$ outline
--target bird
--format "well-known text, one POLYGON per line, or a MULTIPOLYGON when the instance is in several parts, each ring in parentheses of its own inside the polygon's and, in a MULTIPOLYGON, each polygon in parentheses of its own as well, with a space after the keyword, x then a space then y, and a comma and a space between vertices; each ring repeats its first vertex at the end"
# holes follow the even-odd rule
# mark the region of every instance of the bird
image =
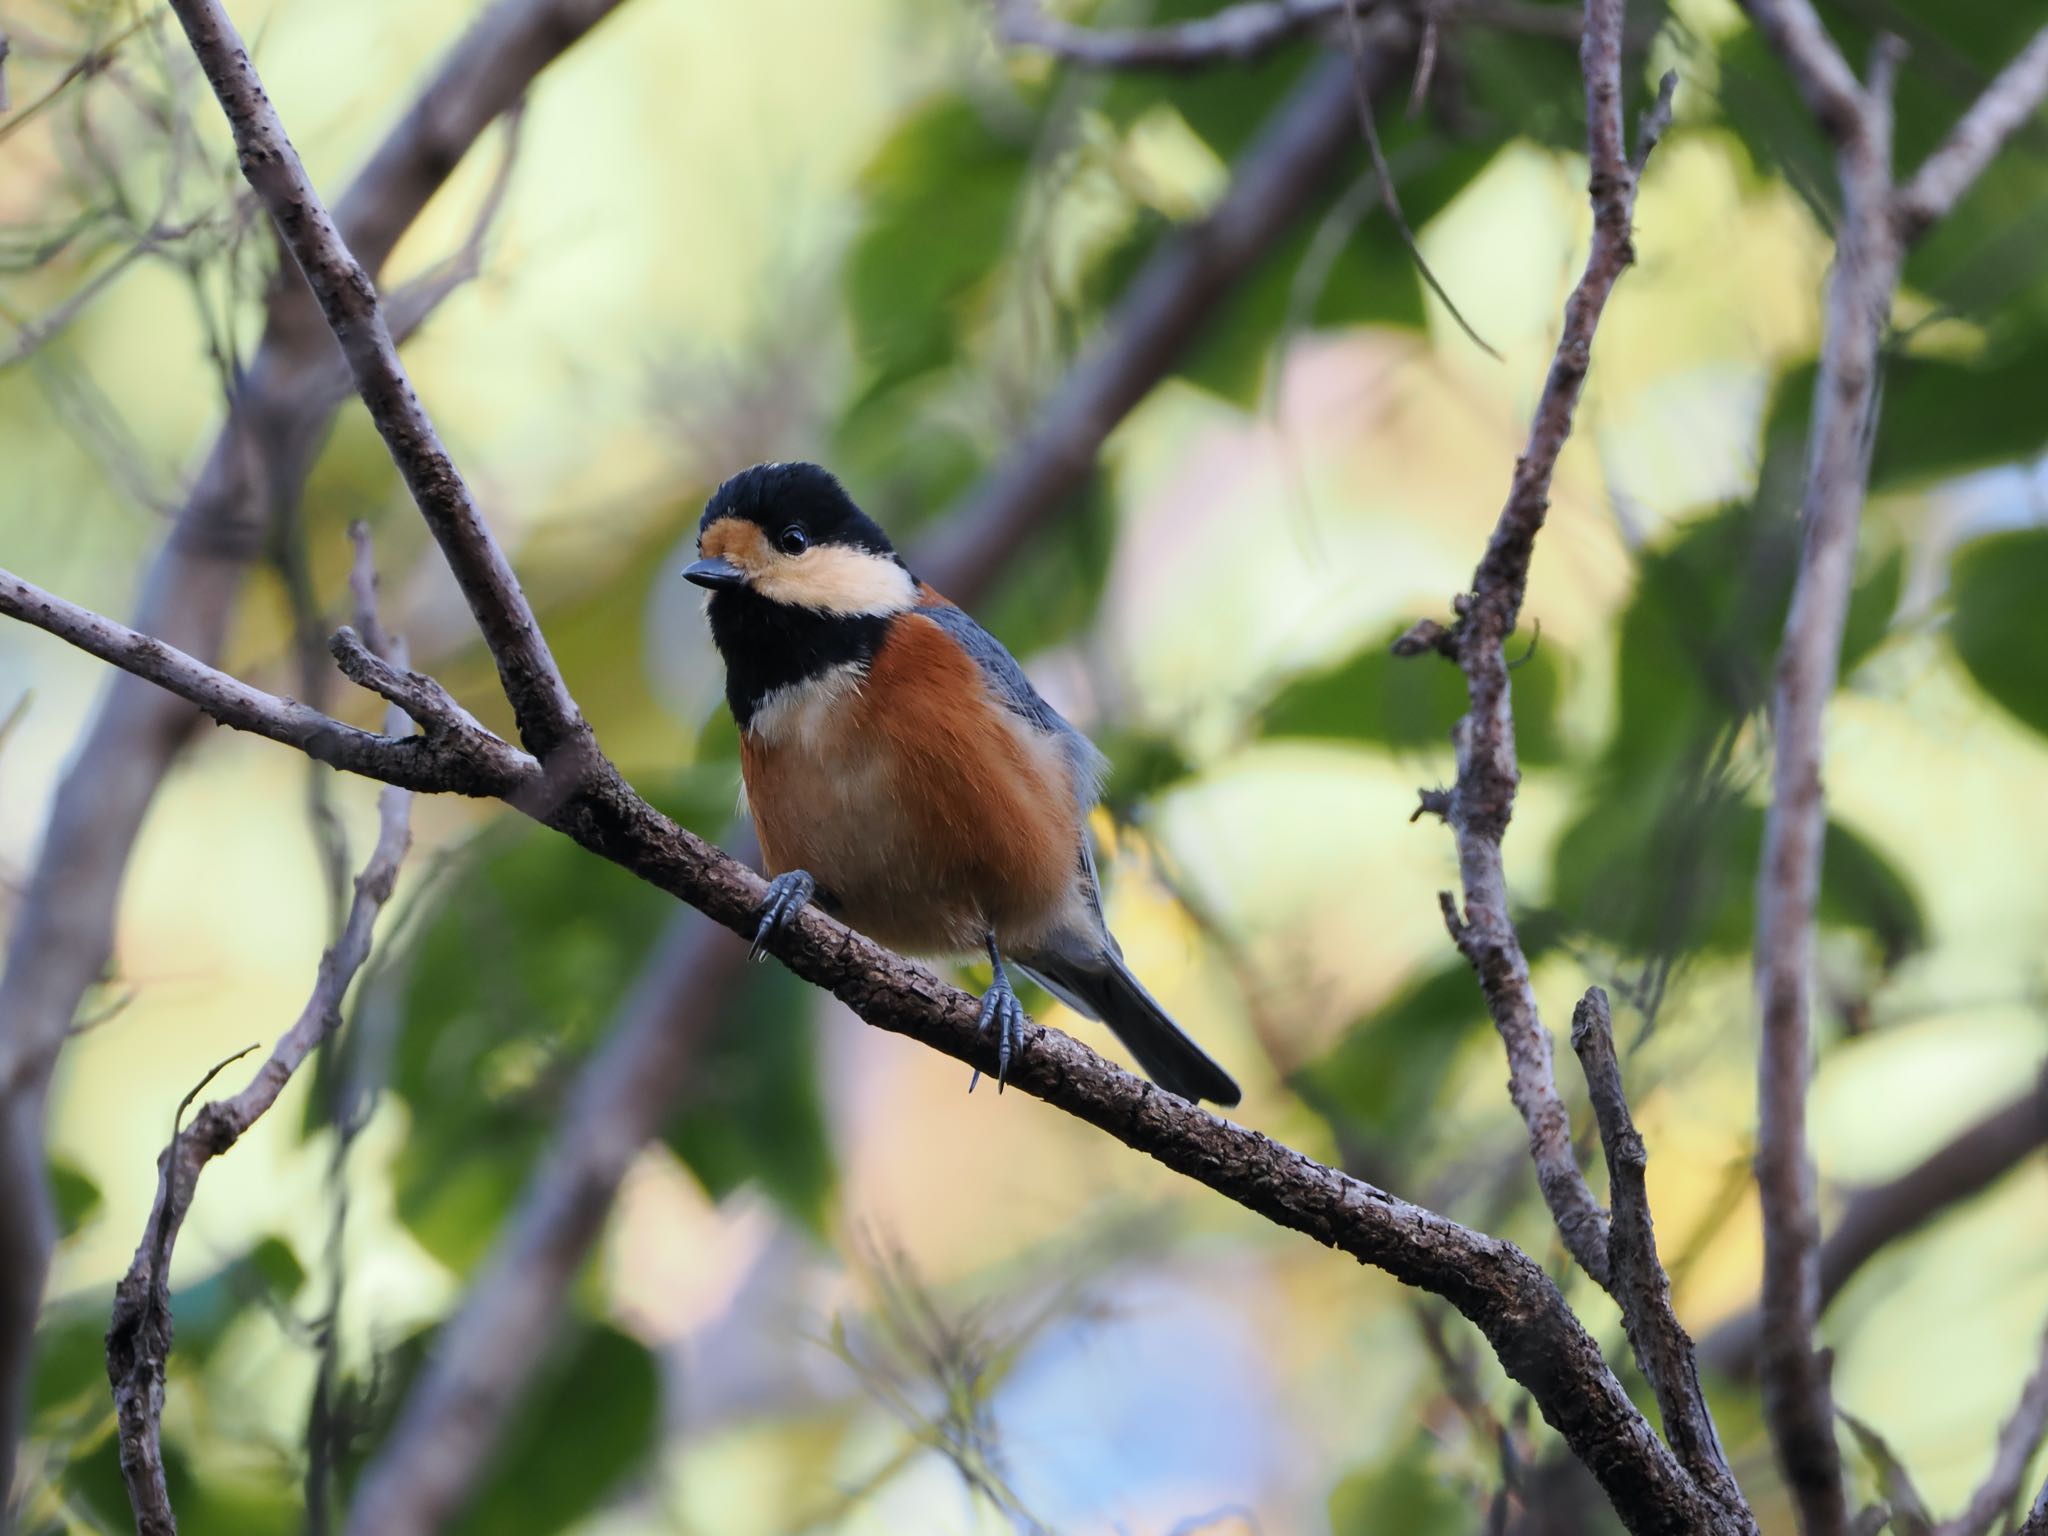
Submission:
POLYGON ((1000 1093, 1026 1021, 1005 961, 1084 1016, 1108 1024, 1153 1082, 1183 1098, 1236 1106, 1240 1087, 1172 1018, 1132 973, 1106 923, 1087 822, 1108 765, 1096 747, 1042 698, 1008 650, 966 613, 914 576, 887 536, 829 471, 813 463, 761 463, 731 476, 707 499, 686 581, 707 590, 706 617, 726 673, 726 699, 739 731, 743 802, 754 823, 769 883, 753 944, 756 955, 812 902, 885 947, 929 958, 985 952, 994 977, 980 1007, 979 1028, 995 1035, 1000 1093))

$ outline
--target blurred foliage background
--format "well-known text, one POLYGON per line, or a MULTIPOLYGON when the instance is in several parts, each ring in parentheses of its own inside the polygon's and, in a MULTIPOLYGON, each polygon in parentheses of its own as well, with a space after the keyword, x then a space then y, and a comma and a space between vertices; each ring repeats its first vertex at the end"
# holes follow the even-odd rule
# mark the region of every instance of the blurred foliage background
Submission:
MULTIPOLYGON (((1431 104, 1381 103, 1386 150, 1423 253, 1497 362, 1427 292, 1356 156, 1112 438, 1088 489, 1008 566, 978 612, 1117 763, 1103 833, 1114 924, 1147 982, 1248 1085, 1244 1121, 1531 1248, 1616 1348, 1614 1311, 1564 1260, 1535 1188, 1479 993, 1444 937, 1434 893, 1456 883, 1449 836, 1408 813, 1450 770, 1457 673, 1387 657, 1389 637, 1464 586, 1504 491, 1588 231, 1575 48, 1475 24, 1447 30, 1431 104)), ((732 994, 687 1102, 630 1179, 561 1345, 464 1529, 480 1532, 1462 1532, 1486 1529, 1506 1436, 1573 1529, 1598 1529, 1597 1497, 1538 1474, 1559 1451, 1460 1320, 1015 1096, 973 1095, 956 1064, 877 1034, 770 966, 732 994)), ((450 296, 407 352, 424 398, 515 558, 586 713, 638 785, 699 832, 730 838, 737 773, 715 658, 679 572, 707 489, 758 458, 819 458, 905 539, 960 500, 1031 420, 1157 243, 1213 205, 1255 129, 1316 60, 1312 42, 1193 76, 1090 76, 997 44, 973 0, 636 0, 541 78, 477 278, 450 296)), ((1699 1336, 1748 1307, 1757 1277, 1748 925, 1768 752, 1760 712, 1787 593, 1834 172, 1790 87, 1728 0, 1639 5, 1634 87, 1678 69, 1677 121, 1641 191, 1637 267, 1612 304, 1536 562, 1515 696, 1526 774, 1507 865, 1552 1030, 1588 982, 1610 987, 1680 1313, 1699 1336)), ((2048 1045, 2048 794, 2048 129, 2036 122, 1912 261, 1891 339, 1863 562, 1830 747, 1816 1145, 1827 1201, 1900 1172, 2031 1081, 2048 1045)), ((312 1460, 353 1476, 540 1154, 567 1085, 668 930, 669 902, 562 841, 489 806, 422 801, 417 846, 339 1049, 206 1178, 178 1254, 167 1438, 187 1528, 226 1535, 298 1528, 312 1460)), ((222 124, 166 12, 141 1, 21 0, 9 13, 16 118, 0 126, 0 544, 7 566, 82 603, 123 615, 256 329, 270 247, 250 221, 222 124), (26 122, 19 115, 91 48, 109 52, 26 122)), ((100 1342, 178 1100, 210 1065, 294 1017, 333 917, 314 803, 368 847, 372 793, 260 741, 209 733, 180 765, 144 829, 121 909, 116 963, 62 1061, 50 1151, 67 1223, 43 1338, 27 1508, 36 1531, 126 1530, 100 1342)), ((2048 1168, 2039 1156, 1860 1271, 1824 1321, 1840 1398, 1946 1508, 1979 1476, 2048 1310, 2048 1168)), ((339 616, 349 520, 367 517, 414 658, 499 724, 488 660, 365 418, 351 407, 317 460, 303 510, 235 612, 231 670, 297 692, 294 603, 339 616)), ((338 186, 471 13, 447 0, 250 0, 232 7, 316 181, 338 186)), ((0 902, 12 902, 101 669, 53 640, 0 628, 0 902)), ((1842 0, 1851 57, 1878 20, 1908 36, 1898 153, 1912 165, 2042 18, 2013 0, 1842 0)), ((397 250, 394 283, 462 245, 507 145, 489 135, 397 250)), ((1717 1374, 1711 1389, 1740 1474, 1781 1529, 1751 1387, 1717 1374)), ((1081 17, 1134 24, 1203 13, 1209 0, 1107 3, 1081 17)), ((1041 997, 1039 1014, 1114 1048, 1041 997)))

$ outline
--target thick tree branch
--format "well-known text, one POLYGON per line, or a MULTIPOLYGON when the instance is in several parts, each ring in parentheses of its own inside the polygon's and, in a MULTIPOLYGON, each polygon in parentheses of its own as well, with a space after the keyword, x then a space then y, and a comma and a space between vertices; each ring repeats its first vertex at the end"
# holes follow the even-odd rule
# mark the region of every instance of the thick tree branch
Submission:
POLYGON ((2019 1497, 2027 1468, 2048 1434, 2048 1335, 2044 1335, 2038 1364, 2024 1385, 2015 1409, 2000 1430, 1990 1468, 1961 1513, 1937 1527, 1933 1536, 1986 1536, 2011 1510, 2019 1497))
MULTIPOLYGON (((0 1086, 0 1127, 0 1185, 20 1196, 0 1203, 0 1490, 11 1485, 33 1335, 53 1234, 42 1170, 42 1120, 48 1075, 85 992, 106 969, 121 878, 145 813, 199 717, 189 704, 124 671, 112 677, 58 787, 0 976, 0 1086)), ((148 572, 134 626, 209 662, 218 658, 243 575, 281 508, 294 502, 332 415, 332 397, 314 389, 337 350, 302 284, 283 273, 272 294, 264 333, 174 531, 148 572)), ((517 102, 537 74, 618 6, 619 0, 498 0, 450 51, 338 203, 338 221, 353 250, 374 271, 488 124, 517 102)))
MULTIPOLYGON (((2024 1095, 1975 1122, 1895 1179, 1854 1192, 1821 1247, 1819 1258, 1820 1307, 1824 1311, 1864 1264, 1893 1242, 1912 1234, 1953 1206, 1974 1197, 2048 1144, 2048 1069, 2024 1095)), ((1742 1377, 1755 1371, 1762 1319, 1754 1309, 1724 1322, 1700 1346, 1713 1370, 1742 1377)))
MULTIPOLYGON (((151 1215, 129 1270, 117 1288, 107 1343, 107 1366, 117 1414, 119 1459, 140 1536, 175 1536, 177 1526, 168 1491, 161 1445, 161 1420, 167 1364, 173 1336, 168 1277, 173 1250, 206 1163, 229 1150, 274 1103, 298 1067, 341 1024, 341 1000, 369 954, 376 919, 389 898, 410 840, 408 790, 388 786, 379 797, 379 835, 371 856, 356 879, 354 894, 341 934, 322 957, 313 990, 301 1014, 241 1093, 205 1104, 188 1126, 178 1127, 159 1161, 159 1184, 151 1215)), ((375 633, 374 577, 358 577, 359 622, 375 633)), ((407 728, 405 718, 394 709, 389 726, 394 734, 407 728)), ((392 644, 391 660, 403 665, 403 646, 392 644)))
POLYGON ((246 177, 269 213, 340 343, 366 406, 414 500, 450 564, 496 664, 526 747, 544 761, 557 750, 585 743, 589 734, 511 568, 413 389, 367 272, 352 253, 309 178, 250 62, 238 33, 217 0, 170 0, 227 117, 246 177))
POLYGON ((1507 499, 1468 593, 1457 601, 1458 621, 1449 631, 1427 619, 1410 630, 1395 647, 1400 656, 1433 649, 1455 661, 1465 675, 1471 708, 1453 730, 1459 774, 1450 793, 1422 803, 1438 809, 1454 832, 1464 895, 1463 914, 1448 892, 1441 897, 1450 934, 1478 977, 1508 1057, 1510 1094, 1528 1129, 1539 1185, 1573 1258, 1602 1285, 1610 1284, 1606 1218, 1594 1200, 1574 1155, 1569 1117, 1556 1086, 1551 1038, 1541 1018, 1524 953, 1509 912, 1501 845, 1509 823, 1519 779, 1505 642, 1516 626, 1536 535, 1547 516, 1550 481, 1570 428, 1590 361, 1593 337, 1608 297, 1634 257, 1631 222, 1640 166, 1668 119, 1675 76, 1665 77, 1657 103, 1644 120, 1635 162, 1626 153, 1622 121, 1622 0, 1587 0, 1581 54, 1586 87, 1593 238, 1584 274, 1567 302, 1562 332, 1507 499))
POLYGON ((1647 1152, 1628 1107, 1614 1045, 1608 997, 1597 987, 1588 990, 1575 1010, 1571 1041, 1586 1077, 1610 1179, 1611 1222, 1609 1232, 1610 1287, 1620 1304, 1631 1349, 1656 1397, 1666 1439, 1680 1462, 1715 1500, 1732 1513, 1747 1514, 1747 1506, 1721 1446, 1699 1378, 1692 1341, 1674 1312, 1668 1278, 1658 1256, 1645 1176, 1647 1152))

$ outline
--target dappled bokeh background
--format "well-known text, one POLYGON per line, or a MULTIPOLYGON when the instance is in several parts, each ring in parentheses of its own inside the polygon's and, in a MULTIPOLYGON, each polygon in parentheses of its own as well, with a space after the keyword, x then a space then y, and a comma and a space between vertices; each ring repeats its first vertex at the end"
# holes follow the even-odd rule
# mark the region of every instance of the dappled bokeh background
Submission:
MULTIPOLYGON (((1617 1348, 1614 1310, 1563 1258, 1531 1180, 1496 1041, 1436 908, 1456 874, 1447 833, 1410 820, 1418 787, 1448 779, 1460 679, 1436 660, 1392 663, 1385 642, 1465 584, 1504 491, 1588 231, 1574 47, 1471 25, 1446 34, 1434 107, 1381 103, 1386 149, 1423 253, 1493 359, 1428 295, 1356 156, 1111 439, 1095 477, 1009 562, 976 610, 1117 762, 1102 833, 1114 924, 1140 975, 1248 1086, 1238 1119, 1530 1247, 1617 1348)), ((1501 1480, 1500 1423, 1533 1470, 1559 1451, 1458 1318, 1173 1176, 1025 1097, 967 1092, 964 1068, 860 1023, 770 965, 732 994, 671 1130, 631 1176, 558 1355, 466 1528, 494 1532, 1092 1531, 1478 1531, 1501 1480)), ((759 458, 819 458, 905 539, 959 503, 1024 429, 1154 245, 1214 204, 1256 126, 1314 62, 1311 44, 1200 77, 1089 77, 998 46, 972 0, 634 0, 544 75, 515 135, 488 134, 393 257, 392 285, 463 246, 508 151, 516 157, 480 263, 407 348, 419 389, 517 565, 598 736, 645 792, 705 835, 734 838, 735 744, 697 602, 678 578, 707 489, 759 458)), ((1747 925, 1768 747, 1758 714, 1785 597, 1833 173, 1782 78, 1726 0, 1685 0, 1643 22, 1631 88, 1678 69, 1677 125, 1651 164, 1637 213, 1639 261, 1612 304, 1535 563, 1515 692, 1526 775, 1506 861, 1552 1031, 1589 981, 1611 988, 1679 1311, 1698 1336, 1746 1310, 1758 1275, 1747 925)), ((1830 1210, 2025 1089, 2046 1045, 2048 469, 2048 137, 2037 124, 1907 271, 1828 772, 1832 804, 1814 1138, 1830 1210)), ((415 849, 339 1054, 208 1173, 179 1249, 167 1435, 188 1526, 209 1533, 296 1528, 323 1318, 339 1284, 340 1454, 359 1466, 538 1157, 566 1087, 669 929, 668 900, 501 809, 422 800, 415 849), (333 1106, 367 1090, 376 1110, 338 1159, 333 1106)), ((17 112, 93 46, 110 55, 0 144, 0 511, 0 560, 76 601, 122 615, 220 413, 222 373, 255 337, 265 262, 216 110, 160 8, 28 0, 9 13, 17 112)), ((126 1529, 99 1341, 179 1099, 223 1055, 277 1035, 299 1010, 332 920, 321 805, 367 850, 373 792, 266 743, 209 730, 168 782, 134 854, 109 974, 60 1067, 51 1148, 66 1217, 36 1398, 35 1530, 126 1529)), ((2048 1171, 2039 1156, 1863 1269, 1826 1317, 1839 1398, 1946 1508, 1976 1481, 2048 1312, 2048 1171)), ((349 521, 373 526, 391 621, 467 704, 501 721, 489 660, 366 419, 347 409, 235 617, 229 669, 368 721, 367 702, 297 669, 293 603, 341 617, 349 521)), ((337 188, 472 13, 444 0, 256 0, 232 7, 316 181, 337 188)), ((43 635, 0 628, 0 901, 11 904, 103 669, 43 635)), ((2009 0, 1897 0, 1913 48, 1900 109, 1901 162, 1911 165, 2039 19, 2009 0)), ((1717 1372, 1710 1386, 1745 1484, 1771 1480, 1751 1388, 1717 1372)), ((1153 21, 1212 7, 1166 0, 1098 16, 1153 21)), ((1114 1048, 1042 997, 1038 1015, 1114 1048)))

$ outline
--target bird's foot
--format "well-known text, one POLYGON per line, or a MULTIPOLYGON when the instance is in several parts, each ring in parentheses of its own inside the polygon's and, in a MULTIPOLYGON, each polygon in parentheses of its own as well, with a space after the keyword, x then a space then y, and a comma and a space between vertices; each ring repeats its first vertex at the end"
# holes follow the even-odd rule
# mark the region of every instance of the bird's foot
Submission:
MULTIPOLYGON (((1027 1016, 1013 988, 992 938, 987 945, 993 966, 993 983, 984 995, 977 1026, 984 1034, 995 1029, 997 1042, 997 1077, 999 1094, 1006 1084, 1008 1069, 1022 1032, 1027 1016)), ((977 1069, 970 1083, 969 1092, 973 1091, 981 1075, 977 1069)))
POLYGON ((817 893, 816 881, 806 871, 794 870, 774 877, 769 883, 767 895, 763 903, 758 926, 750 951, 750 960, 765 960, 765 945, 771 935, 788 927, 817 893))

